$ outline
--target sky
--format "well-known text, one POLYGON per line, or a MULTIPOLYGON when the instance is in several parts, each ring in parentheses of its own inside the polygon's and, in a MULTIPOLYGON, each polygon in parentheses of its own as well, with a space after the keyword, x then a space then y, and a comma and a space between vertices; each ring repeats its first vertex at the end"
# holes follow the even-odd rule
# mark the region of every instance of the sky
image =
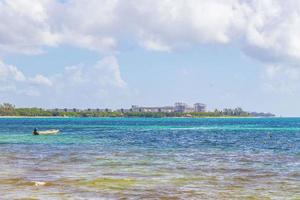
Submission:
POLYGON ((300 96, 300 1, 296 0, 141 0, 35 0, 28 1, 19 0, 0 0, 0 103, 9 102, 19 107, 68 108, 127 108, 133 105, 155 106, 172 105, 176 102, 185 102, 191 105, 198 102, 207 104, 209 110, 240 107, 247 111, 271 112, 281 116, 300 116, 300 107, 298 103, 300 96))

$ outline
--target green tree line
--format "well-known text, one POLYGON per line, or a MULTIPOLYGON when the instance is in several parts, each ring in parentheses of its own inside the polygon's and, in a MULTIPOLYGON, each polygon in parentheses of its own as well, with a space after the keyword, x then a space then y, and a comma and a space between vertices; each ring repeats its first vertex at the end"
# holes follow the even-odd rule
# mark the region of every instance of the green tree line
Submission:
POLYGON ((0 104, 0 116, 27 116, 32 117, 37 116, 70 117, 145 117, 143 118, 152 117, 156 118, 165 117, 228 117, 233 116, 240 117, 244 117, 251 116, 251 114, 239 108, 232 109, 216 110, 212 112, 192 112, 188 113, 170 112, 128 112, 106 111, 80 111, 76 112, 72 111, 53 111, 47 110, 40 108, 17 108, 13 105, 9 103, 0 104))

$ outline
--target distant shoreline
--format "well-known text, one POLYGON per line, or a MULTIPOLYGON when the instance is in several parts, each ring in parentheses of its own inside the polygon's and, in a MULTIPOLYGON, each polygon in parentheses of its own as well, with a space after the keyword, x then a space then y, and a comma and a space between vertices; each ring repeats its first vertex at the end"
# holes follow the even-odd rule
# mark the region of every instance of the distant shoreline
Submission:
MULTIPOLYGON (((248 117, 246 118, 255 117, 271 117, 276 116, 271 113, 255 112, 251 112, 245 111, 240 108, 218 110, 210 111, 202 110, 202 111, 180 109, 176 110, 173 106, 171 110, 160 110, 155 107, 155 110, 149 108, 137 107, 134 106, 130 109, 110 110, 112 109, 88 109, 84 110, 72 109, 46 109, 34 107, 32 108, 17 108, 13 105, 8 103, 0 104, 0 115, 3 118, 48 118, 83 117, 92 118, 115 117, 138 118, 235 118, 248 117)), ((180 107, 186 107, 185 104, 180 107)))
POLYGON ((71 117, 56 116, 0 116, 0 118, 69 118, 71 117))
POLYGON ((159 118, 176 118, 181 119, 179 118, 185 119, 189 119, 206 118, 217 118, 221 119, 232 118, 280 118, 278 117, 264 117, 246 116, 216 116, 212 117, 210 116, 192 117, 142 117, 136 116, 130 117, 124 116, 110 117, 112 116, 98 117, 82 117, 58 116, 0 116, 0 120, 2 118, 46 118, 44 119, 51 118, 63 119, 72 118, 109 118, 159 118))

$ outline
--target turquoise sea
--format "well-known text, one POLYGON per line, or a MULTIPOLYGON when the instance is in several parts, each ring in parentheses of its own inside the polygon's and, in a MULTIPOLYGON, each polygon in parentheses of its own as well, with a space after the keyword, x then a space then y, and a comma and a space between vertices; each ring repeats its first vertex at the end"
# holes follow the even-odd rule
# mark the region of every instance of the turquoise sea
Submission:
POLYGON ((215 118, 201 119, 166 118, 160 119, 124 118, 0 118, 0 199, 252 199, 300 199, 300 118, 233 118, 219 119, 215 118), (41 130, 48 129, 60 129, 61 133, 57 135, 35 136, 30 133, 36 127, 41 130))

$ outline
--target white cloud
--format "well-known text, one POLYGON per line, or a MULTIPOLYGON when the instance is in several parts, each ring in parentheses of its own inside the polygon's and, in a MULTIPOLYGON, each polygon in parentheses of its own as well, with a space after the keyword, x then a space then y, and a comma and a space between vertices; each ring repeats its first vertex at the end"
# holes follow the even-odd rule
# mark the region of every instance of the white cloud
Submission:
POLYGON ((121 77, 118 63, 115 57, 109 56, 100 60, 92 66, 87 66, 83 64, 71 66, 66 67, 62 73, 56 75, 48 78, 52 81, 53 85, 50 90, 45 91, 44 90, 42 94, 51 98, 48 101, 48 105, 55 107, 58 106, 83 106, 81 107, 87 106, 96 107, 100 105, 107 105, 111 102, 115 101, 114 99, 124 98, 127 94, 128 89, 127 89, 125 81, 121 77), (76 99, 76 101, 72 100, 76 99))
POLYGON ((46 76, 39 74, 32 77, 26 77, 16 66, 7 65, 0 61, 0 98, 2 99, 8 94, 15 99, 21 99, 25 102, 39 101, 46 105, 54 107, 69 106, 91 106, 107 105, 111 102, 118 99, 126 97, 128 91, 126 83, 122 78, 120 72, 119 65, 116 58, 111 55, 100 60, 92 66, 87 66, 82 64, 65 67, 63 72, 53 75, 46 76))
POLYGON ((119 32, 118 27, 118 15, 116 8, 118 4, 118 0, 100 0, 102 1, 94 0, 74 0, 63 3, 53 3, 51 9, 49 9, 49 14, 51 16, 51 26, 60 37, 62 43, 66 43, 72 45, 74 45, 92 50, 105 54, 115 52, 117 44, 117 40, 115 36, 115 33, 119 32))
POLYGON ((140 28, 151 33, 155 33, 163 39, 167 41, 176 43, 179 42, 216 42, 225 43, 229 41, 229 38, 227 33, 232 24, 235 12, 233 9, 237 1, 228 1, 192 0, 186 1, 180 0, 174 1, 164 0, 162 1, 157 1, 153 2, 147 1, 141 1, 148 7, 140 6, 140 4, 135 4, 140 15, 140 18, 146 21, 148 23, 140 24, 140 28), (142 14, 146 11, 146 15, 142 14))
POLYGON ((127 83, 122 79, 119 68, 119 65, 116 58, 112 56, 108 56, 100 60, 93 66, 84 66, 83 64, 71 66, 67 66, 62 73, 56 75, 50 78, 54 86, 60 85, 62 87, 82 87, 86 88, 92 92, 96 92, 98 89, 102 89, 106 87, 111 88, 111 87, 120 88, 125 88, 127 83))
POLYGON ((46 77, 42 75, 39 74, 37 75, 33 78, 30 78, 29 81, 31 83, 37 85, 52 86, 53 84, 51 80, 50 80, 46 77))
POLYGON ((144 33, 143 35, 141 32, 140 37, 141 38, 140 45, 143 46, 145 49, 150 50, 157 51, 161 51, 170 52, 172 48, 172 47, 165 44, 161 41, 160 40, 159 38, 155 38, 154 36, 150 36, 144 33))
POLYGON ((299 64, 300 60, 300 40, 298 36, 300 33, 300 2, 293 0, 282 1, 278 0, 251 0, 247 1, 229 0, 179 0, 171 1, 167 0, 157 1, 152 1, 142 0, 137 3, 134 1, 127 10, 130 10, 129 15, 134 15, 134 26, 142 44, 145 48, 153 50, 170 50, 183 46, 200 45, 203 43, 217 43, 224 44, 233 43, 243 51, 254 58, 267 63, 272 62, 291 62, 299 64))
POLYGON ((23 73, 16 68, 16 67, 11 65, 7 65, 0 60, 0 81, 8 81, 10 80, 19 82, 24 81, 26 79, 23 73))
POLYGON ((102 85, 107 85, 107 84, 122 88, 126 86, 126 83, 122 80, 119 68, 119 66, 118 62, 116 58, 112 56, 108 56, 110 57, 106 57, 99 61, 97 63, 94 67, 89 77, 93 76, 94 74, 95 78, 95 81, 102 85))
POLYGON ((300 33, 300 22, 299 18, 300 12, 300 2, 292 0, 286 1, 272 0, 274 1, 266 0, 264 1, 251 1, 248 5, 249 10, 245 15, 247 24, 244 31, 245 43, 243 44, 248 52, 255 58, 267 62, 276 62, 280 61, 291 62, 299 62, 300 58, 299 47, 300 49, 300 41, 297 35, 300 33))
POLYGON ((224 44, 233 43, 249 55, 264 62, 276 62, 281 61, 299 64, 300 60, 300 40, 298 36, 300 32, 300 2, 295 0, 282 1, 278 0, 174 0, 156 0, 152 1, 146 0, 135 1, 131 0, 126 1, 114 0, 69 0, 65 1, 45 0, 40 1, 2 0, 0 4, 0 51, 7 53, 13 52, 30 53, 41 53, 44 46, 58 45, 65 43, 78 46, 106 54, 116 53, 121 41, 131 40, 135 41, 146 49, 157 51, 171 51, 183 47, 197 45, 204 43, 219 43, 224 44))
POLYGON ((39 96, 40 92, 41 91, 45 90, 45 87, 51 87, 52 83, 48 78, 44 76, 39 74, 32 78, 30 77, 26 77, 23 72, 19 70, 16 66, 10 65, 8 65, 4 63, 0 60, 0 98, 5 94, 10 94, 15 97, 19 95, 34 96, 39 96))
POLYGON ((7 1, 1 0, 0 3, 0 53, 16 53, 33 54, 37 54, 42 52, 42 46, 45 45, 51 46, 56 45, 59 39, 57 34, 52 32, 50 25, 48 22, 49 17, 47 12, 47 8, 50 4, 50 1, 44 0, 40 1, 36 0, 30 1, 15 0, 11 0, 7 1))
POLYGON ((225 44, 232 44, 251 57, 260 61, 266 65, 266 78, 268 83, 276 81, 282 85, 295 84, 299 79, 300 49, 300 1, 294 0, 155 0, 129 0, 125 1, 119 0, 34 0, 30 1, 14 0, 0 0, 0 53, 2 58, 11 53, 35 54, 42 53, 45 46, 57 46, 65 44, 77 46, 97 52, 108 57, 100 61, 92 67, 81 65, 69 67, 55 77, 38 75, 32 78, 25 77, 23 73, 15 67, 0 62, 0 81, 7 83, 2 87, 3 91, 13 91, 21 85, 17 82, 23 82, 33 90, 41 90, 37 87, 46 87, 57 88, 51 92, 61 94, 57 90, 63 91, 72 98, 76 98, 76 93, 84 94, 88 96, 93 92, 100 100, 102 96, 109 96, 111 87, 116 90, 126 88, 126 84, 122 79, 117 61, 115 56, 123 43, 132 42, 148 50, 173 52, 178 49, 201 45, 205 43, 225 44))

